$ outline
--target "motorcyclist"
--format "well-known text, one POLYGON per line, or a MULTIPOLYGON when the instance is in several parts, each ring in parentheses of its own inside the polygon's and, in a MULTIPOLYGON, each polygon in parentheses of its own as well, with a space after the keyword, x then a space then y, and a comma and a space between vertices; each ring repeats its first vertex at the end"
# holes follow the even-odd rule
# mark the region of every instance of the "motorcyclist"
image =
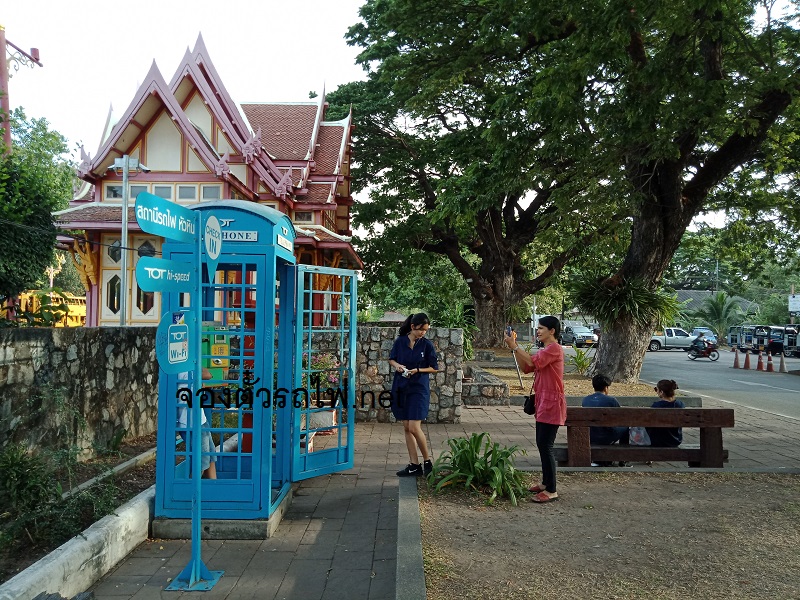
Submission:
POLYGON ((692 342, 690 348, 694 350, 699 354, 701 354, 705 352, 707 344, 703 332, 699 332, 698 336, 692 342))

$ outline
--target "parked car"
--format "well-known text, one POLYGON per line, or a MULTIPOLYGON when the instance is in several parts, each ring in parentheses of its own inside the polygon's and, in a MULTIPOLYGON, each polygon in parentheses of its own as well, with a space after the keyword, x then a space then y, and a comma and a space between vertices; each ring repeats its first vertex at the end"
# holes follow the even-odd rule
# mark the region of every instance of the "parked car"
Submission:
POLYGON ((713 330, 707 327, 695 327, 692 331, 690 335, 697 336, 702 332, 706 340, 717 345, 718 341, 717 336, 713 330))
POLYGON ((580 347, 589 346, 596 344, 598 340, 597 336, 590 328, 583 326, 565 326, 561 335, 561 344, 580 347))
POLYGON ((665 328, 654 333, 648 346, 648 350, 653 351, 657 351, 661 349, 666 349, 679 348, 688 351, 692 342, 696 339, 697 335, 692 335, 680 328, 675 327, 673 328, 665 328))

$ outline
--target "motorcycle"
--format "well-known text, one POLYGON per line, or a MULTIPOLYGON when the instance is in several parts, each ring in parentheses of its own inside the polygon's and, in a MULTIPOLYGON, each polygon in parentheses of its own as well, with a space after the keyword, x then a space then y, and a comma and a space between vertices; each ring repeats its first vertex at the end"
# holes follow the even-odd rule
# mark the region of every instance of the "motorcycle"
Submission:
POLYGON ((690 348, 688 356, 691 360, 695 360, 698 358, 708 358, 712 361, 716 361, 719 357, 719 353, 717 350, 717 345, 712 343, 707 343, 703 349, 699 349, 695 347, 690 348))

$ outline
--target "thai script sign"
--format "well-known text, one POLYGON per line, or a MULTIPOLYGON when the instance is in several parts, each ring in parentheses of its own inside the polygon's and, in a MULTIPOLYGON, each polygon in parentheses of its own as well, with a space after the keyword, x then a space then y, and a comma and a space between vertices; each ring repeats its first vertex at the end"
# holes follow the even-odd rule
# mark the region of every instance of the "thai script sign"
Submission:
POLYGON ((146 192, 142 192, 137 197, 135 205, 135 213, 138 224, 145 232, 186 243, 195 242, 198 229, 197 225, 199 213, 175 203, 146 192))

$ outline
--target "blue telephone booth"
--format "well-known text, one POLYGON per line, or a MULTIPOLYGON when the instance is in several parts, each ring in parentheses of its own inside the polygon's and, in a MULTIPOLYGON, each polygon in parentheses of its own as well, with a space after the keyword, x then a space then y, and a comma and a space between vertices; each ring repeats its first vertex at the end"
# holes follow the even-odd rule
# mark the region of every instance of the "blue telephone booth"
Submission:
MULTIPOLYGON (((356 272, 295 264, 294 252, 295 230, 290 220, 279 211, 250 202, 226 200, 199 204, 193 210, 209 212, 219 220, 223 242, 211 277, 203 264, 200 299, 187 293, 163 292, 163 314, 179 315, 198 308, 202 317, 201 354, 203 378, 202 387, 193 382, 194 371, 175 374, 160 373, 155 515, 159 518, 190 519, 193 493, 192 468, 192 404, 199 401, 202 408, 202 465, 205 469, 202 482, 202 519, 269 519, 289 493, 291 482, 352 467, 355 416, 356 272)), ((164 246, 163 258, 178 261, 197 260, 197 247, 168 241, 164 246)))

